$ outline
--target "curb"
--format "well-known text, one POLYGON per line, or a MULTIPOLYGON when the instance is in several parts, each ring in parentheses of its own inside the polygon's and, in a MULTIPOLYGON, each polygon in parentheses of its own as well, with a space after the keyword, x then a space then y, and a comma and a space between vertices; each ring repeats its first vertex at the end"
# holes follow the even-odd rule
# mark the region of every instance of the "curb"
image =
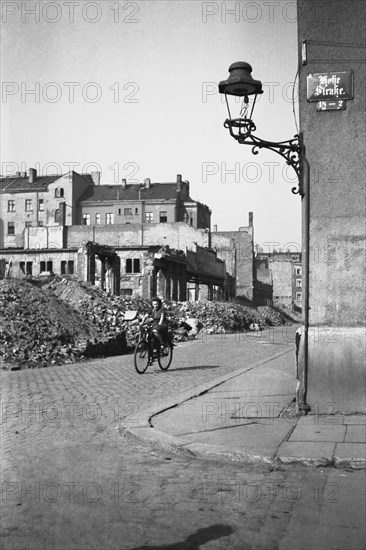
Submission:
POLYGON ((194 398, 200 396, 225 382, 270 362, 295 350, 295 345, 288 349, 274 354, 247 367, 243 367, 183 392, 179 395, 166 400, 162 403, 147 408, 134 415, 133 426, 122 422, 117 425, 116 429, 121 436, 135 442, 149 446, 154 449, 173 454, 210 461, 225 461, 233 463, 272 465, 278 465, 301 464, 307 466, 361 469, 366 468, 366 461, 362 458, 340 458, 336 456, 329 457, 325 456, 312 457, 290 456, 280 456, 283 440, 272 457, 225 449, 224 447, 201 443, 193 443, 181 437, 174 436, 155 428, 152 424, 153 417, 194 398))
POLYGON ((247 367, 241 368, 195 387, 187 390, 178 396, 170 398, 163 403, 145 409, 134 415, 133 426, 121 423, 116 428, 121 436, 133 441, 147 445, 159 450, 205 460, 239 462, 250 464, 258 463, 265 464, 273 464, 278 463, 278 459, 237 451, 229 451, 222 447, 200 443, 193 443, 161 431, 153 427, 151 422, 153 417, 203 394, 227 381, 243 374, 272 361, 295 350, 295 345, 284 351, 278 352, 247 367))

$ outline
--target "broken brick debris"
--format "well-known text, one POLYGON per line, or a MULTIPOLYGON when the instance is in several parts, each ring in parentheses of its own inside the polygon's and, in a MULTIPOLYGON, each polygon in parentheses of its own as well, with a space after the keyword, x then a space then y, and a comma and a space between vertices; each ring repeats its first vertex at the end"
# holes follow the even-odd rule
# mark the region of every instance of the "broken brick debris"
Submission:
MULTIPOLYGON (((15 280, 7 279, 0 280, 0 358, 3 368, 11 369, 38 368, 76 362, 86 358, 124 354, 135 345, 138 334, 138 323, 124 321, 124 315, 127 310, 137 310, 140 317, 150 309, 150 301, 144 299, 114 296, 91 284, 78 280, 76 276, 56 276, 46 279, 15 280)), ((252 323, 256 323, 260 328, 267 325, 275 326, 286 322, 280 313, 269 307, 257 308, 230 303, 200 301, 196 302, 168 302, 164 304, 176 342, 195 338, 200 331, 210 334, 220 334, 228 332, 247 331, 252 323)))

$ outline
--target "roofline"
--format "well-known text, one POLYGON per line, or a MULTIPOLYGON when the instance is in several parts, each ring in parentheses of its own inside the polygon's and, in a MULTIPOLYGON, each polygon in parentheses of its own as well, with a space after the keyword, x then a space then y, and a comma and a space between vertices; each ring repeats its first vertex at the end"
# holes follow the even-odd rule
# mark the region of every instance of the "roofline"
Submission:
POLYGON ((49 192, 48 187, 42 187, 38 188, 30 188, 32 189, 26 188, 18 188, 12 191, 7 191, 6 189, 2 189, 0 190, 0 194, 9 194, 24 193, 28 192, 32 193, 37 192, 49 192))
POLYGON ((164 202, 167 203, 176 203, 176 198, 170 199, 148 199, 150 198, 142 199, 128 199, 118 198, 120 199, 96 200, 90 200, 86 199, 78 203, 81 206, 92 206, 94 205, 99 206, 99 205, 120 203, 122 204, 131 202, 136 203, 136 202, 141 203, 151 202, 160 203, 164 202))

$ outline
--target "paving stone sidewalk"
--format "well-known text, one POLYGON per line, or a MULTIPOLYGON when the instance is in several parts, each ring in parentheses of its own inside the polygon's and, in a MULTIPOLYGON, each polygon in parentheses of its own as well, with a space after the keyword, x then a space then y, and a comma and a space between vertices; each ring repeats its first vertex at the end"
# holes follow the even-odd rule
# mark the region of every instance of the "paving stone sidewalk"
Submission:
POLYGON ((310 465, 361 468, 366 468, 366 415, 323 414, 330 409, 326 405, 305 417, 296 416, 294 397, 294 349, 282 351, 243 370, 227 374, 216 380, 214 386, 211 382, 198 386, 194 392, 188 391, 178 399, 169 399, 162 405, 154 406, 138 415, 138 422, 133 426, 120 425, 120 432, 124 435, 146 442, 154 446, 173 449, 205 459, 250 462, 264 462, 301 463, 310 465))

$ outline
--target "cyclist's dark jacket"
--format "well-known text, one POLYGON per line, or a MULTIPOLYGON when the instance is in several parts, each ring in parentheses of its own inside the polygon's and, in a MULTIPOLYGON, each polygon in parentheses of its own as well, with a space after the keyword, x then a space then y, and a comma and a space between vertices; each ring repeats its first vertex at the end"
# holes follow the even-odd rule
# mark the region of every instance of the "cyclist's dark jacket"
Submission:
POLYGON ((158 309, 160 310, 152 310, 150 314, 150 316, 153 320, 152 324, 153 328, 157 328, 159 326, 166 328, 168 328, 168 323, 167 323, 165 310, 162 308, 158 309), (161 324, 159 325, 162 315, 163 319, 161 324))

